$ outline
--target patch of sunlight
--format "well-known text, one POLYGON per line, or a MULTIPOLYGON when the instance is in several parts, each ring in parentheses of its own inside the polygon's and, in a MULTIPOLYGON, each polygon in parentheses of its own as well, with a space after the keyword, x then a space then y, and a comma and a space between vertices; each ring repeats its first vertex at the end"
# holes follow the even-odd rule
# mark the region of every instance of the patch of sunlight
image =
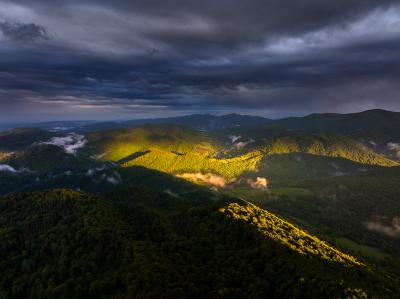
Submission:
POLYGON ((246 201, 239 202, 231 202, 225 207, 219 209, 220 212, 232 219, 245 222, 255 226, 260 233, 269 238, 276 241, 301 254, 316 256, 327 261, 343 264, 346 266, 365 266, 354 257, 340 251, 314 236, 313 236, 271 213, 252 204, 246 201))

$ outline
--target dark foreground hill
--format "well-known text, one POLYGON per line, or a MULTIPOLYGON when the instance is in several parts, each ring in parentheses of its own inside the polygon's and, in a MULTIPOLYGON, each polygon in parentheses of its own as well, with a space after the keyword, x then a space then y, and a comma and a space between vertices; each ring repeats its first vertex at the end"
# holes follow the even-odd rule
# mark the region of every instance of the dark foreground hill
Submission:
POLYGON ((343 253, 270 213, 244 201, 228 199, 210 204, 188 207, 187 203, 173 196, 140 189, 133 189, 98 198, 85 193, 61 189, 53 191, 15 194, 0 199, 0 298, 7 298, 294 298, 390 298, 396 295, 400 290, 389 278, 383 279, 366 265, 355 258, 343 253))

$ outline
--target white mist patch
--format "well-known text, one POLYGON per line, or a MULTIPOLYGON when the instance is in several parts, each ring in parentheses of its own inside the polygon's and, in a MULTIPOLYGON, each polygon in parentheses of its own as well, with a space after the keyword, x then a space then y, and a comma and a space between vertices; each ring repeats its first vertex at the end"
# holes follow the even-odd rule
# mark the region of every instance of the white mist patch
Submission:
POLYGON ((23 167, 19 169, 15 169, 15 168, 7 164, 0 164, 0 172, 8 172, 16 174, 23 173, 32 172, 27 168, 25 168, 23 167))
POLYGON ((96 172, 95 169, 88 169, 86 173, 86 176, 93 176, 95 173, 96 172))
POLYGON ((268 188, 268 181, 266 178, 262 177, 257 177, 255 180, 249 179, 246 180, 247 183, 251 188, 256 189, 264 190, 268 188))
POLYGON ((9 165, 5 164, 0 164, 0 172, 6 172, 17 173, 20 172, 16 170, 16 169, 9 165))
POLYGON ((219 188, 223 188, 225 187, 227 183, 226 179, 221 176, 210 173, 203 174, 201 173, 183 173, 185 174, 177 175, 177 176, 184 179, 196 182, 201 182, 214 187, 219 188))
POLYGON ((240 139, 242 137, 239 135, 228 135, 228 138, 232 141, 230 142, 234 143, 240 139))
POLYGON ((169 189, 165 189, 164 192, 166 194, 170 195, 170 196, 175 198, 179 198, 179 195, 178 194, 174 192, 169 189))
POLYGON ((96 171, 102 171, 106 169, 107 169, 107 165, 104 164, 102 165, 101 166, 96 168, 96 171))
POLYGON ((366 227, 368 230, 377 232, 392 237, 400 237, 400 216, 396 216, 392 218, 392 220, 391 225, 387 225, 383 224, 379 218, 377 218, 372 221, 366 223, 366 227))
POLYGON ((69 130, 73 127, 63 127, 55 126, 57 127, 52 127, 50 131, 54 132, 65 131, 69 130))
POLYGON ((76 154, 77 150, 84 147, 86 145, 87 141, 84 135, 80 135, 75 133, 71 133, 66 136, 62 137, 54 137, 49 140, 51 141, 44 142, 41 144, 49 144, 57 146, 63 148, 66 153, 71 154, 76 154))
POLYGON ((335 170, 339 170, 340 168, 336 163, 332 162, 330 164, 335 170))
POLYGON ((101 153, 103 154, 93 155, 89 157, 94 160, 99 160, 105 156, 107 154, 105 153, 101 153))
POLYGON ((392 152, 393 152, 393 153, 396 157, 396 158, 400 159, 400 144, 398 143, 389 142, 387 145, 388 150, 392 152))
POLYGON ((117 185, 121 183, 122 181, 120 174, 118 172, 114 171, 111 176, 106 177, 106 181, 111 184, 113 185, 117 185))
POLYGON ((113 185, 118 185, 119 183, 119 182, 115 177, 111 176, 112 177, 108 177, 106 178, 107 182, 108 182, 113 185))
POLYGON ((252 139, 251 139, 247 141, 243 141, 239 142, 233 144, 236 149, 241 149, 248 145, 249 144, 253 143, 254 142, 256 141, 252 139))

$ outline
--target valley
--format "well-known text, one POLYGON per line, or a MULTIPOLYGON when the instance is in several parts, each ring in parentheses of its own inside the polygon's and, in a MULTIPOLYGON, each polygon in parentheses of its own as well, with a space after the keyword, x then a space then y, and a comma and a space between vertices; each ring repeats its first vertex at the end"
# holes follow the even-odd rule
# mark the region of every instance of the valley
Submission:
POLYGON ((141 123, 97 124, 93 123, 66 131, 56 131, 39 128, 21 128, 0 132, 0 234, 2 258, 0 265, 0 294, 8 298, 76 297, 95 298, 101 294, 122 298, 126 296, 197 297, 206 294, 211 297, 240 298, 249 296, 302 297, 391 298, 400 291, 400 202, 398 198, 400 182, 400 162, 395 151, 400 135, 386 127, 383 120, 363 121, 372 117, 400 119, 400 113, 368 111, 357 115, 334 116, 330 115, 309 116, 302 119, 272 120, 231 115, 218 118, 198 115, 141 123), (103 259, 101 274, 93 271, 103 259), (309 123, 318 122, 318 131, 309 123), (361 124, 365 126, 361 132, 356 128, 361 124))

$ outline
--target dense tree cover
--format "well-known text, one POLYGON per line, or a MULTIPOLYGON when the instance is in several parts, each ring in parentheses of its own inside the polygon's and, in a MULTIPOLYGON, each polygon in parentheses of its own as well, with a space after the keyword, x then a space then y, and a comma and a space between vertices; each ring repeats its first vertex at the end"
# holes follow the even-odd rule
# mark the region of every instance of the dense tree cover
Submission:
POLYGON ((230 132, 235 135, 246 134, 251 134, 253 138, 262 137, 266 138, 283 136, 293 132, 314 133, 318 134, 323 133, 331 133, 351 136, 360 141, 368 143, 372 141, 378 145, 385 145, 389 142, 400 142, 400 136, 398 128, 400 125, 400 113, 396 112, 375 109, 358 113, 344 114, 325 113, 319 114, 314 114, 303 117, 293 117, 275 120, 266 124, 261 124, 253 126, 250 131, 250 128, 233 127, 229 128, 230 132))
POLYGON ((214 173, 230 179, 236 178, 245 171, 255 170, 262 156, 259 151, 252 151, 236 157, 226 158, 219 158, 218 155, 224 150, 220 142, 212 138, 201 132, 179 126, 169 125, 146 125, 134 128, 93 133, 88 136, 89 142, 88 149, 101 156, 101 160, 123 161, 122 166, 142 166, 153 169, 170 173, 194 173, 198 172, 209 173, 214 173), (135 153, 144 153, 140 155, 135 155, 135 153), (131 159, 127 159, 127 157, 135 157, 131 159))
POLYGON ((236 195, 245 196, 249 199, 267 208, 307 227, 317 233, 345 248, 350 249, 353 253, 373 261, 378 267, 382 267, 400 277, 399 267, 400 263, 400 231, 397 220, 400 214, 400 203, 398 199, 400 180, 399 169, 393 168, 389 169, 380 169, 355 176, 342 176, 304 182, 295 184, 295 188, 272 189, 266 192, 240 191, 235 191, 236 195))
POLYGON ((324 180, 305 183, 300 186, 312 191, 307 197, 297 196, 288 197, 282 200, 276 200, 270 201, 267 205, 276 210, 304 219, 318 227, 326 227, 361 243, 384 249, 396 256, 400 257, 400 247, 399 238, 385 234, 384 232, 369 230, 367 224, 370 222, 375 221, 376 217, 384 216, 386 220, 383 224, 390 225, 393 218, 400 215, 400 203, 398 200, 400 181, 400 176, 364 175, 358 176, 348 176, 332 178, 324 180))
POLYGON ((306 153, 320 156, 337 157, 346 159, 355 162, 369 165, 392 166, 398 166, 398 163, 389 159, 369 148, 364 144, 350 137, 332 134, 312 134, 299 133, 295 134, 286 134, 283 136, 271 138, 265 144, 264 149, 267 155, 276 154, 299 153, 306 153))
POLYGON ((19 128, 11 130, 10 131, 0 132, 0 151, 4 151, 6 152, 26 149, 28 147, 32 145, 33 143, 47 140, 51 137, 55 136, 56 134, 45 130, 34 128, 19 128))
POLYGON ((67 153, 61 148, 55 145, 43 144, 29 147, 27 149, 19 151, 7 157, 3 162, 12 166, 17 169, 21 168, 25 168, 38 174, 56 173, 75 170, 73 171, 88 169, 92 163, 83 159, 79 159, 73 155, 67 153))
POLYGON ((14 192, 18 190, 22 190, 27 186, 31 186, 31 185, 35 180, 35 178, 31 176, 21 176, 5 171, 1 172, 0 173, 0 195, 4 195, 5 194, 14 192))
POLYGON ((307 180, 314 180, 322 178, 335 177, 344 175, 361 173, 378 168, 378 166, 368 165, 354 162, 346 159, 340 158, 322 156, 304 153, 290 153, 288 154, 276 154, 265 156, 258 165, 258 174, 268 178, 274 185, 291 185, 295 182, 307 180))
POLYGON ((255 171, 262 156, 260 152, 255 151, 236 157, 224 159, 219 159, 202 154, 194 153, 186 153, 182 155, 177 155, 173 153, 169 152, 155 150, 151 150, 151 152, 138 158, 124 164, 126 166, 138 165, 158 170, 176 174, 187 173, 211 173, 223 176, 228 179, 233 179, 238 177, 243 173, 247 171, 255 171))
POLYGON ((327 298, 349 297, 362 298, 369 296, 390 297, 397 291, 396 286, 374 274, 365 266, 359 264, 349 256, 332 249, 337 260, 308 253, 308 249, 300 252, 292 247, 316 249, 311 244, 325 248, 331 248, 273 215, 242 201, 230 201, 191 207, 186 202, 169 195, 141 189, 122 191, 108 195, 104 200, 85 193, 59 189, 54 191, 15 194, 0 199, 0 295, 5 298, 229 298, 280 298, 284 297, 327 298), (262 233, 254 226, 263 221, 279 228, 270 230, 266 225, 262 233), (234 214, 241 215, 238 219, 231 218, 234 214), (273 235, 280 236, 278 241, 273 235))
MULTIPOLYGON (((302 132, 270 127, 267 131, 245 128, 232 128, 210 134, 174 125, 147 125, 139 127, 88 134, 89 144, 76 155, 67 154, 60 148, 50 145, 33 145, 48 138, 54 133, 33 129, 20 129, 0 134, 0 161, 18 168, 28 167, 33 171, 20 173, 0 172, 0 195, 20 190, 29 191, 62 188, 88 191, 98 196, 63 189, 37 193, 16 193, 0 199, 0 298, 214 298, 273 298, 294 297, 315 298, 366 297, 389 298, 399 294, 400 260, 400 241, 399 171, 396 163, 378 152, 379 148, 367 144, 368 131, 353 137, 336 135, 343 132, 335 129, 330 133, 308 130, 302 132), (229 181, 239 180, 225 191, 252 201, 305 227, 319 238, 248 202, 231 199, 202 187, 191 184, 165 173, 204 173, 219 174, 229 181), (238 181, 260 175, 269 178, 271 190, 250 189, 238 181), (253 142, 243 147, 235 146, 228 133, 253 142), (327 243, 350 249, 351 255, 341 252, 327 243), (365 173, 357 176, 345 176, 345 174, 365 173)), ((385 142, 393 132, 380 141, 385 142)))
POLYGON ((252 224, 256 226, 258 230, 268 237, 278 241, 287 246, 293 250, 306 255, 315 255, 321 259, 334 262, 341 263, 347 265, 356 265, 361 266, 362 264, 354 258, 339 251, 331 247, 324 242, 315 237, 310 235, 278 217, 250 203, 241 204, 237 203, 230 203, 227 207, 222 208, 219 210, 233 219, 238 219, 252 224))
POLYGON ((182 153, 193 152, 209 154, 215 151, 215 145, 211 139, 201 132, 184 127, 173 125, 167 125, 145 125, 137 127, 124 129, 105 131, 101 131, 87 135, 89 142, 88 147, 98 154, 103 154, 102 159, 109 160, 119 160, 129 155, 139 151, 145 151, 150 148, 166 151, 174 151, 182 153))
MULTIPOLYGON (((266 137, 259 136, 245 139, 252 141, 240 146, 227 139, 230 131, 216 133, 208 134, 183 127, 170 125, 146 125, 133 128, 98 132, 90 134, 88 150, 100 156, 102 161, 111 160, 116 162, 121 161, 123 166, 142 166, 161 171, 175 174, 190 173, 212 173, 223 176, 227 179, 234 179, 246 173, 267 170, 264 172, 275 174, 275 170, 265 166, 271 161, 270 157, 285 154, 299 154, 303 153, 314 156, 317 160, 321 157, 331 157, 366 165, 394 166, 398 163, 391 160, 369 148, 362 143, 350 137, 332 134, 316 134, 281 132, 282 135, 266 137)), ((346 168, 356 172, 356 165, 346 168)), ((253 136, 250 132, 243 136, 253 136)), ((330 176, 335 171, 330 170, 330 176)), ((241 134, 236 137, 241 139, 241 134)))

